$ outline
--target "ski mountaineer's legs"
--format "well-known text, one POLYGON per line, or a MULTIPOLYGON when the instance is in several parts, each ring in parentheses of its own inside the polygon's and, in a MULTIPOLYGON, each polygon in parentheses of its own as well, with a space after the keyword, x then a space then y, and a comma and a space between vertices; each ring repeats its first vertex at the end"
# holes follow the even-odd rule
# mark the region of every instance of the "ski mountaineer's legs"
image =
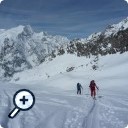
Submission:
POLYGON ((93 94, 95 98, 96 95, 96 91, 94 89, 93 94))
POLYGON ((91 97, 93 97, 93 90, 91 88, 91 97))
POLYGON ((95 89, 91 89, 91 95, 94 99, 96 95, 96 93, 95 89))
POLYGON ((81 96, 81 90, 80 88, 79 93, 81 96))
POLYGON ((81 89, 78 89, 77 91, 78 92, 76 93, 81 95, 81 89))
POLYGON ((77 94, 79 94, 79 90, 77 88, 77 94))
POLYGON ((93 97, 93 89, 91 89, 91 97, 93 97))

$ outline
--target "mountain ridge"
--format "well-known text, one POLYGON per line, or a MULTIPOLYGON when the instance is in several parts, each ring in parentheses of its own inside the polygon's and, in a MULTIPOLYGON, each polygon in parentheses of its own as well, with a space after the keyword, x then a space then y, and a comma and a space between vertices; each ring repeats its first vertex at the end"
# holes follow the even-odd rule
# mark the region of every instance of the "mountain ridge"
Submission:
POLYGON ((123 20, 117 24, 112 25, 107 27, 103 32, 95 33, 86 38, 69 40, 67 37, 59 36, 60 35, 54 36, 46 34, 48 33, 42 32, 38 33, 34 32, 31 26, 30 25, 24 26, 21 25, 15 28, 14 28, 7 30, 2 30, 0 34, 0 67, 1 71, 0 73, 0 77, 12 77, 16 72, 20 72, 26 70, 26 69, 30 69, 36 66, 38 66, 46 60, 52 60, 57 56, 59 56, 65 54, 65 53, 70 54, 74 54, 78 56, 78 57, 83 56, 87 57, 85 58, 89 58, 92 56, 96 56, 98 62, 98 57, 99 55, 104 56, 108 54, 116 54, 117 52, 122 53, 127 52, 128 50, 128 18, 124 19, 126 20, 123 20))

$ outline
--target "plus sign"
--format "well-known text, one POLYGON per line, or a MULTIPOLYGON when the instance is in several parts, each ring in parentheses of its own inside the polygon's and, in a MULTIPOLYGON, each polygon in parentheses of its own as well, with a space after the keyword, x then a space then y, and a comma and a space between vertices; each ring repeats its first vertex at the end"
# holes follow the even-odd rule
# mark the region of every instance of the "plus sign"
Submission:
POLYGON ((26 100, 24 95, 22 99, 19 100, 23 102, 23 105, 25 105, 25 102, 29 100, 27 98, 26 100))

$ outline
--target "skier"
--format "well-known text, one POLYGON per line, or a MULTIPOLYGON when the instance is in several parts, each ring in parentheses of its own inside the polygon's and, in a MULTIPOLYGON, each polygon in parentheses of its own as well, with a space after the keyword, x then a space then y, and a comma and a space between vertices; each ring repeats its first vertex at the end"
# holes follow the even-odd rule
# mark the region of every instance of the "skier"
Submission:
POLYGON ((81 96, 81 89, 83 89, 82 85, 79 83, 77 83, 77 94, 80 94, 81 96))
POLYGON ((89 88, 90 86, 91 95, 93 99, 97 99, 95 98, 96 94, 96 89, 99 90, 99 89, 95 83, 95 81, 93 79, 90 83, 90 84, 89 88))

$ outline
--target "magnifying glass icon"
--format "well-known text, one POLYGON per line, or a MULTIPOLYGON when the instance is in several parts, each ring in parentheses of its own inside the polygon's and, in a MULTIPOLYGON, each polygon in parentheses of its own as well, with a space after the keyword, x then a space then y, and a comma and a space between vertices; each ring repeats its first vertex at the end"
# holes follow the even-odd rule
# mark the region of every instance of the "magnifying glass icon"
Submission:
POLYGON ((14 102, 15 108, 9 113, 8 117, 10 118, 14 118, 20 111, 26 111, 30 109, 34 106, 35 102, 35 97, 33 93, 29 90, 25 89, 22 89, 18 91, 14 94, 13 100, 13 104, 14 102))

